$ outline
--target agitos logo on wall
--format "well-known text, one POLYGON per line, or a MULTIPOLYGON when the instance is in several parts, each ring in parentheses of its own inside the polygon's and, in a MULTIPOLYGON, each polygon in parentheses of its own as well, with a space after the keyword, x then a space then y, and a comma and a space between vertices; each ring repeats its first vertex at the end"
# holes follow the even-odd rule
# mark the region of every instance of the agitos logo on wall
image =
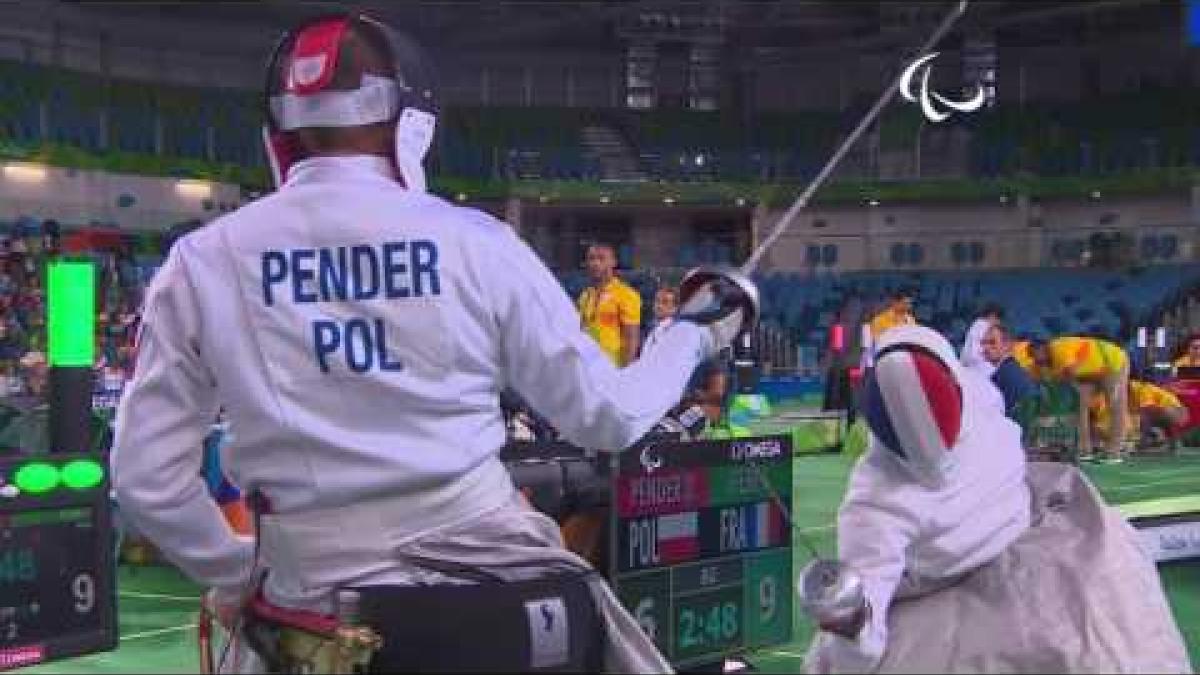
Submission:
POLYGON ((965 101, 953 101, 930 89, 930 76, 932 68, 930 62, 938 56, 940 52, 932 52, 917 59, 905 69, 900 81, 900 93, 907 102, 919 102, 923 113, 930 122, 940 122, 950 117, 953 112, 943 112, 942 107, 958 112, 967 113, 975 111, 982 107, 986 99, 983 87, 977 83, 975 96, 965 101), (912 89, 913 81, 919 70, 920 74, 919 92, 914 93, 912 89))

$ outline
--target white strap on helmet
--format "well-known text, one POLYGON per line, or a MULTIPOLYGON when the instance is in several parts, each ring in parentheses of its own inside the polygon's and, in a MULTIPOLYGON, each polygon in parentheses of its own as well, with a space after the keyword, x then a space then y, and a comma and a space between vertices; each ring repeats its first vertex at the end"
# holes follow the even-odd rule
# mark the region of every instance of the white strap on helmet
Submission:
POLYGON ((290 93, 285 93, 271 97, 270 104, 273 117, 280 130, 287 131, 315 127, 353 127, 380 123, 394 118, 399 111, 399 96, 396 83, 393 79, 363 73, 361 86, 356 90, 326 91, 303 96, 290 93))

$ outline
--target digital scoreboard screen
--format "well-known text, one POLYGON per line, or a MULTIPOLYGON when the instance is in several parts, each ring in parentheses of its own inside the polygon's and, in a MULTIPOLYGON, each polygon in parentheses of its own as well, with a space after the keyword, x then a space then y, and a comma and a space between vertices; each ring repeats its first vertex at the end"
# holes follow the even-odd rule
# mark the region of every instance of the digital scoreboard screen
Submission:
POLYGON ((0 459, 0 671, 44 661, 114 648, 117 643, 113 541, 103 458, 63 455, 45 455, 0 459))
POLYGON ((675 667, 714 662, 728 655, 790 640, 793 632, 791 531, 764 480, 790 510, 792 491, 792 451, 789 435, 718 441, 651 444, 622 453, 614 483, 611 577, 620 599, 675 667))

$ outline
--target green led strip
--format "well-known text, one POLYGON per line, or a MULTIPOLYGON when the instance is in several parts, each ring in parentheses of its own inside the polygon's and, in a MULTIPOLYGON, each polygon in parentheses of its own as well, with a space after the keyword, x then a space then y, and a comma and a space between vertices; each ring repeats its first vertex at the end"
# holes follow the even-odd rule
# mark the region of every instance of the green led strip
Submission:
POLYGON ((95 264, 89 261, 69 260, 56 260, 47 265, 47 311, 48 357, 49 365, 53 367, 92 367, 95 361, 95 333, 96 273, 95 264))

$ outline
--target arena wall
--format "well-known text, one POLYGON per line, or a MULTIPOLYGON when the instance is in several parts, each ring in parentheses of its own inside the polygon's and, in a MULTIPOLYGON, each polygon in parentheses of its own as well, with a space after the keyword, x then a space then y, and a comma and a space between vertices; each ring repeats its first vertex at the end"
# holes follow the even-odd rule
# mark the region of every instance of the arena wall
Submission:
POLYGON ((207 220, 240 206, 244 201, 238 186, 200 181, 184 181, 168 178, 156 178, 13 163, 5 163, 0 168, 0 220, 14 220, 22 216, 56 220, 65 225, 112 224, 131 230, 164 230, 178 222, 196 219, 207 220))
MULTIPOLYGON (((765 267, 779 271, 801 272, 814 270, 843 271, 874 269, 1019 268, 1023 267, 1087 265, 1088 259, 1069 261, 1052 257, 1055 241, 1086 240, 1094 234, 1122 233, 1139 242, 1146 237, 1176 236, 1179 250, 1167 263, 1197 261, 1200 248, 1193 196, 1178 194, 1133 199, 1056 200, 1034 205, 1015 198, 1006 203, 968 204, 955 206, 921 205, 831 207, 810 209, 785 234, 766 257, 765 267), (835 264, 811 264, 809 246, 837 246, 835 264), (958 261, 954 255, 956 243, 969 247, 976 242, 983 245, 983 257, 977 261, 958 261), (898 264, 891 254, 895 245, 909 246, 920 245, 921 257, 898 264)), ((753 225, 761 235, 769 231, 784 214, 781 209, 764 212, 753 225)))

